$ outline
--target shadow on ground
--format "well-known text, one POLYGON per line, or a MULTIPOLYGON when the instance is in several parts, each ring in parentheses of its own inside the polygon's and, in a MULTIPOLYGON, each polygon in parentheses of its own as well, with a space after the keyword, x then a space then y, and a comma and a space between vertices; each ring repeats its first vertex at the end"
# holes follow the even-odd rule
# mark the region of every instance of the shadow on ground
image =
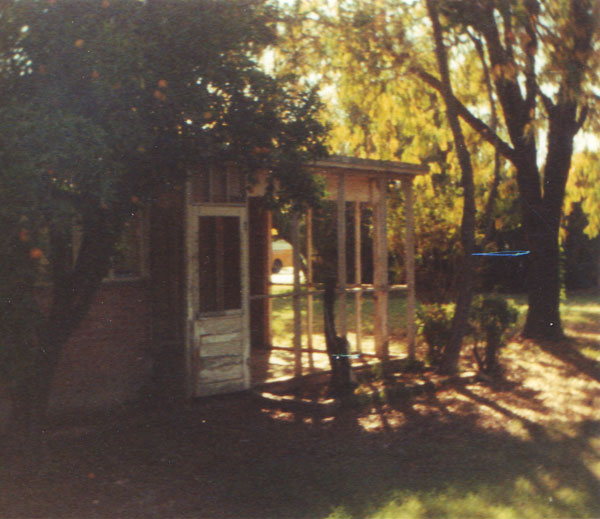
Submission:
MULTIPOLYGON (((103 424, 56 427, 48 436, 46 457, 37 472, 16 474, 4 470, 1 481, 0 511, 3 517, 325 517, 355 517, 376 516, 429 517, 431 512, 453 518, 451 506, 458 507, 459 516, 468 517, 468 507, 506 507, 572 517, 600 514, 598 478, 591 468, 599 464, 600 421, 587 419, 566 430, 535 424, 496 400, 480 394, 479 387, 462 385, 439 393, 375 405, 370 409, 348 409, 331 412, 316 408, 280 409, 246 394, 206 399, 185 408, 144 412, 134 410, 105 417, 103 424), (482 410, 490 410, 501 417, 493 426, 481 421, 482 410)), ((536 392, 520 395, 510 392, 511 396, 540 410, 536 392)))
MULTIPOLYGON (((391 399, 375 399, 361 407, 348 408, 267 401, 249 393, 203 399, 186 406, 165 405, 154 409, 129 409, 92 419, 57 422, 46 433, 46 454, 35 471, 26 471, 5 461, 0 468, 0 517, 149 518, 154 517, 269 518, 380 517, 418 519, 433 517, 461 518, 600 517, 600 388, 596 363, 582 353, 582 346, 593 352, 600 349, 599 341, 587 339, 561 347, 514 341, 503 352, 506 378, 487 385, 463 379, 443 386, 434 392, 391 399)), ((373 379, 373 389, 407 383, 373 379)))

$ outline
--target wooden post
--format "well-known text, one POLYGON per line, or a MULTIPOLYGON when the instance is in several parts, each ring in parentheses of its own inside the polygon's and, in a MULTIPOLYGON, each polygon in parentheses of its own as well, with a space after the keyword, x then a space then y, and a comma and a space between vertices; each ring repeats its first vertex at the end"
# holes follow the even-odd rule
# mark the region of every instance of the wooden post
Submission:
POLYGON ((313 298, 312 292, 313 286, 313 270, 312 261, 313 253, 312 242, 313 238, 312 231, 312 209, 309 208, 306 216, 306 260, 307 264, 306 281, 307 293, 306 306, 307 347, 309 358, 309 367, 312 371, 314 367, 313 350, 313 298))
POLYGON ((302 367, 301 334, 302 330, 301 321, 301 297, 300 274, 300 259, 299 236, 299 216, 296 212, 292 212, 292 236, 293 258, 293 326, 294 334, 293 338, 294 358, 294 372, 295 376, 302 376, 302 367))
POLYGON ((354 201, 354 240, 355 244, 354 249, 354 258, 355 274, 354 278, 355 285, 358 285, 358 289, 355 293, 355 317, 356 339, 356 351, 362 354, 361 340, 362 342, 362 275, 361 252, 361 214, 360 201, 354 201))
POLYGON ((374 241, 373 245, 374 253, 374 326, 375 352, 378 358, 385 360, 389 355, 388 303, 388 257, 386 211, 386 200, 387 178, 377 178, 376 183, 374 206, 374 241))
POLYGON ((408 354, 410 360, 414 360, 416 353, 415 337, 416 333, 415 315, 416 301, 415 279, 414 232, 413 189, 413 177, 403 180, 402 184, 405 197, 405 214, 406 218, 405 241, 405 261, 407 292, 406 321, 407 332, 408 354))
POLYGON ((192 186, 191 181, 188 177, 185 184, 184 215, 184 237, 185 249, 184 256, 186 313, 186 325, 184 330, 185 336, 185 392, 187 398, 191 398, 194 394, 194 388, 195 376, 194 369, 195 365, 194 360, 194 335, 195 309, 199 307, 197 299, 198 295, 197 269, 198 261, 198 247, 195 247, 195 241, 194 239, 198 232, 198 217, 192 205, 192 186))
POLYGON ((338 296, 337 298, 338 322, 337 331, 340 336, 345 338, 347 334, 346 309, 346 295, 347 275, 346 252, 346 217, 345 180, 345 174, 341 173, 338 177, 337 210, 337 283, 338 296))
MULTIPOLYGON (((270 212, 266 207, 261 197, 248 197, 248 220, 249 234, 252 238, 249 242, 249 262, 250 296, 261 296, 269 294, 269 283, 271 271, 271 264, 269 251, 271 247, 271 223, 270 212)), ((250 322, 251 344, 253 348, 263 348, 270 347, 271 343, 270 325, 269 298, 252 299, 250 303, 250 322)))
MULTIPOLYGON (((272 292, 271 277, 271 266, 273 265, 272 230, 272 224, 273 222, 272 213, 269 209, 268 213, 267 252, 268 253, 267 268, 268 275, 267 276, 267 292, 270 296, 272 292)), ((267 336, 268 342, 267 344, 270 349, 273 344, 273 332, 272 328, 273 310, 273 303, 271 298, 269 296, 267 310, 268 319, 267 336)))

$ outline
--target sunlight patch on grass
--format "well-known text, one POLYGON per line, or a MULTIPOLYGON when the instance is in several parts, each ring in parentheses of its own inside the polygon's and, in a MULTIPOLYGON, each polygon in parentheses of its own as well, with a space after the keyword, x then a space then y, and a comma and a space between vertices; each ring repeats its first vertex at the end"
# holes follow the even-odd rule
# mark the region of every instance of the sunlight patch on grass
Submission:
POLYGON ((379 414, 371 414, 366 416, 360 417, 358 420, 359 425, 367 432, 374 432, 380 430, 382 430, 384 426, 382 418, 379 414))
POLYGON ((510 435, 528 442, 532 439, 531 434, 525 426, 521 420, 515 419, 509 419, 506 425, 506 430, 510 435))
MULTIPOLYGON (((273 344, 285 346, 291 345, 293 341, 293 314, 292 299, 289 287, 272 287, 272 294, 286 294, 286 297, 272 299, 272 319, 271 323, 273 338, 273 344)), ((402 292, 391 292, 389 298, 389 314, 390 338, 398 338, 402 343, 405 332, 406 295, 402 292)), ((362 331, 365 351, 369 351, 369 344, 373 342, 373 315, 374 311, 373 294, 363 294, 362 305, 362 331)), ((323 334, 323 316, 322 297, 318 295, 313 298, 313 334, 323 334)), ((355 327, 355 304, 353 295, 349 293, 346 299, 347 325, 351 341, 354 341, 355 327)), ((304 334, 306 331, 306 300, 304 296, 301 300, 302 326, 304 334)), ((304 335, 303 344, 306 344, 306 336, 304 335)))
MULTIPOLYGON (((581 354, 595 361, 600 362, 600 352, 597 348, 591 347, 584 347, 580 349, 581 354)), ((597 334, 597 341, 600 342, 600 334, 597 334)))
MULTIPOLYGON (((562 487, 553 492, 546 492, 540 488, 539 484, 524 477, 518 477, 514 482, 496 485, 482 485, 467 491, 450 486, 438 491, 396 491, 388 502, 373 509, 363 516, 373 519, 427 519, 431 518, 460 519, 537 519, 541 517, 591 517, 585 494, 571 487, 562 487)), ((327 519, 337 519, 357 517, 344 507, 336 507, 327 519)))
POLYGON ((600 315, 600 303, 576 304, 571 304, 567 303, 566 305, 561 305, 561 308, 573 312, 579 312, 592 313, 600 315))

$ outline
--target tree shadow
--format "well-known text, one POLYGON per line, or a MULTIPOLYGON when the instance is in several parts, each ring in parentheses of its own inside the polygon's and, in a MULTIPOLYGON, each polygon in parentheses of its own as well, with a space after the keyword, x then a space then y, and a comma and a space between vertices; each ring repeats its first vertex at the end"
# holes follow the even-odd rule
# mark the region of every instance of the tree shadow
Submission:
MULTIPOLYGON (((43 472, 17 480, 1 473, 0 515, 15 517, 40 516, 63 517, 326 517, 335 510, 348 517, 366 517, 403 495, 426 496, 444 495, 449 487, 457 494, 477 493, 481 488, 512 484, 522 477, 536 486, 536 492, 556 501, 555 511, 570 517, 573 510, 561 502, 559 488, 551 487, 543 477, 548 472, 561 479, 563 473, 596 499, 589 506, 598 514, 600 510, 598 481, 583 461, 583 456, 598 456, 589 446, 589 439, 600 436, 600 421, 581 422, 573 436, 556 436, 496 401, 476 393, 473 387, 457 387, 443 392, 393 399, 355 408, 342 408, 267 402, 248 394, 241 394, 206 398, 179 409, 133 410, 104 419, 92 432, 77 438, 54 436, 49 443, 50 453, 43 472), (481 408, 489 408, 510 420, 520 421, 530 434, 529 440, 485 427, 479 422, 481 408)), ((532 405, 538 405, 535 394, 528 393, 532 405)))
MULTIPOLYGON (((594 380, 600 382, 600 362, 594 360, 582 354, 578 349, 585 345, 588 345, 586 341, 574 338, 567 338, 558 342, 542 341, 538 341, 537 343, 543 351, 548 353, 565 364, 571 366, 581 373, 586 375, 594 380)), ((598 345, 595 341, 591 341, 591 346, 598 347, 598 345)))

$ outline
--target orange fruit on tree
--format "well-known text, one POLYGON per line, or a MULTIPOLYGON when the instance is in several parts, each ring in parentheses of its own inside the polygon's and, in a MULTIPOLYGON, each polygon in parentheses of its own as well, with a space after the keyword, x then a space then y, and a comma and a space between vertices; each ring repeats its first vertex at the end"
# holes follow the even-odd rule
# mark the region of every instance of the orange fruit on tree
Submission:
POLYGON ((41 259, 43 256, 43 251, 40 249, 36 247, 31 249, 29 254, 31 259, 41 259))
POLYGON ((157 99, 162 102, 166 101, 167 97, 163 92, 159 90, 155 90, 153 94, 153 96, 157 99))
POLYGON ((158 82, 158 87, 161 88, 167 88, 168 84, 168 82, 164 79, 160 79, 158 82))
POLYGON ((19 233, 19 239, 24 242, 30 241, 29 240, 29 234, 27 229, 21 229, 19 233))

